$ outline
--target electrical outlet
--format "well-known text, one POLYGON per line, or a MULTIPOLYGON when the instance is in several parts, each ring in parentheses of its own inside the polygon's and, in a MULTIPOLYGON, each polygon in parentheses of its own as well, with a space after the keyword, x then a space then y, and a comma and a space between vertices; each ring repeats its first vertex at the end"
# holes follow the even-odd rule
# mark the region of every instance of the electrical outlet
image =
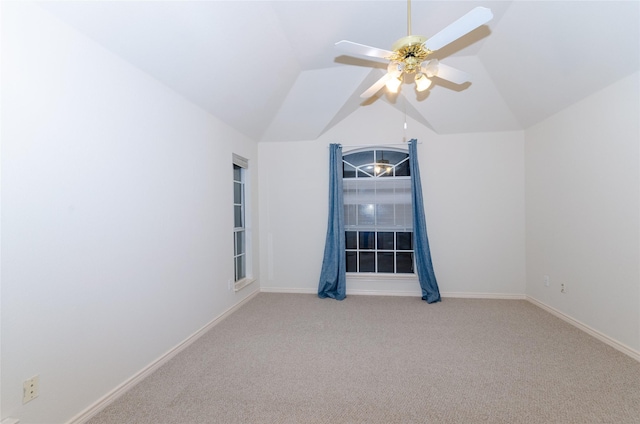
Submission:
POLYGON ((550 279, 548 275, 544 275, 543 279, 544 283, 545 286, 548 287, 550 286, 550 279))
POLYGON ((23 382, 23 405, 39 396, 39 376, 37 375, 23 382))
POLYGON ((560 289, 561 293, 566 293, 566 288, 564 283, 563 282, 560 286, 560 289))

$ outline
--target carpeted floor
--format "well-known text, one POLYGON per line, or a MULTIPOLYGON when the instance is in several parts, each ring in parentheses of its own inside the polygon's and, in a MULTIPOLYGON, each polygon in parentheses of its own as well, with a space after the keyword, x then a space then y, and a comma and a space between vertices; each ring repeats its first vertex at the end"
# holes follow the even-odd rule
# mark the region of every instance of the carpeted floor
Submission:
POLYGON ((136 387, 90 420, 90 424, 306 423, 510 423, 616 423, 640 423, 640 363, 525 301, 445 298, 442 303, 429 305, 418 298, 402 297, 350 296, 341 302, 309 295, 261 293, 136 387))

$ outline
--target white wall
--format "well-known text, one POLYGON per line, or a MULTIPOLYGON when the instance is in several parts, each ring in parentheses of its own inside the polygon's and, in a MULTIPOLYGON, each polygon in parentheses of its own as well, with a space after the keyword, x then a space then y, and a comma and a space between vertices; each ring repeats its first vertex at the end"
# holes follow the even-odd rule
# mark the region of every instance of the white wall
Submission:
POLYGON ((635 73, 575 104, 558 114, 527 130, 525 134, 526 180, 527 294, 631 348, 640 351, 640 218, 640 181, 639 74, 635 73), (550 276, 550 287, 544 287, 543 275, 550 276), (566 284, 566 293, 560 293, 561 283, 566 284))
MULTIPOLYGON (((521 295, 525 293, 640 351, 640 178, 638 73, 613 85, 527 131, 440 136, 410 119, 408 132, 403 131, 404 115, 382 101, 359 110, 315 141, 256 144, 33 5, 5 2, 2 11, 2 256, 1 260, 2 390, 0 418, 15 416, 23 423, 63 423, 258 288, 256 283, 235 294, 227 289, 227 280, 233 277, 231 254, 232 200, 230 162, 232 151, 250 159, 256 243, 254 269, 263 289, 314 292, 317 288, 327 221, 327 144, 376 145, 401 142, 404 137, 420 139, 419 151, 429 235, 436 274, 443 294, 521 295), (22 381, 38 373, 41 379, 41 397, 22 406, 22 381), (541 283, 544 274, 552 277, 549 289, 541 283), (559 294, 560 282, 567 284, 567 294, 559 294)), ((420 294, 416 280, 400 281, 349 281, 349 290, 420 294)))
POLYGON ((257 289, 256 282, 236 294, 227 288, 227 279, 233 278, 232 251, 232 151, 251 159, 253 186, 257 193, 257 145, 157 82, 33 5, 4 1, 2 17, 2 359, 2 417, 18 417, 22 423, 62 424, 257 289), (40 397, 22 406, 22 381, 35 375, 40 375, 40 397))
MULTIPOLYGON (((489 133, 442 136, 409 119, 406 137, 420 140, 418 148, 429 237, 436 274, 442 294, 484 294, 525 296, 524 238, 524 137, 522 132, 489 133)), ((402 143, 404 115, 386 103, 379 101, 359 110, 315 141, 261 143, 259 147, 261 192, 261 289, 268 290, 314 292, 317 288, 327 224, 328 175, 328 145, 333 142, 342 143, 345 151, 349 145, 378 145, 388 143, 402 143)), ((416 279, 401 282, 369 281, 348 281, 347 290, 421 294, 416 279)))

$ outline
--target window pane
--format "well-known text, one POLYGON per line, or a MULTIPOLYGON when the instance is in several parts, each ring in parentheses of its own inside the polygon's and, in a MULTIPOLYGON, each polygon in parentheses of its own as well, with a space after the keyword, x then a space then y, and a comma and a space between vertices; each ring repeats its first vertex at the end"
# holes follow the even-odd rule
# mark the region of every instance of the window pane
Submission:
POLYGON ((357 212, 358 208, 357 205, 353 204, 345 204, 344 206, 344 210, 345 226, 353 226, 357 225, 357 212))
POLYGON ((365 204, 363 205, 358 205, 358 225, 375 225, 375 209, 373 204, 365 204))
POLYGON ((236 258, 236 260, 235 281, 238 281, 246 277, 245 258, 244 254, 236 258))
POLYGON ((374 180, 367 180, 363 181, 360 181, 356 187, 356 203, 363 204, 369 204, 375 202, 376 196, 376 185, 374 180))
POLYGON ((393 166, 384 162, 380 164, 377 164, 375 170, 376 176, 381 177, 393 177, 393 166))
POLYGON ((396 273, 413 273, 413 252, 397 252, 396 255, 396 273))
POLYGON ((377 225, 383 227, 390 227, 395 225, 394 208, 394 204, 378 204, 376 206, 377 212, 376 210, 377 225))
POLYGON ((375 252, 360 252, 359 255, 359 272, 375 272, 375 252))
POLYGON ((378 266, 378 272, 387 273, 394 273, 394 253, 390 252, 377 252, 378 266))
POLYGON ((348 231, 345 233, 346 249, 357 249, 357 232, 353 231, 348 231))
MULTIPOLYGON (((372 177, 372 174, 367 173, 360 170, 358 170, 357 174, 358 178, 368 178, 372 177)), ((371 171, 373 172, 373 168, 371 171)))
POLYGON ((241 170, 242 168, 237 165, 234 164, 233 167, 234 177, 234 181, 242 181, 241 176, 241 170))
POLYGON ((234 227, 236 228, 240 228, 244 226, 243 224, 242 207, 241 205, 234 205, 234 227))
POLYGON ((408 159, 396 166, 395 173, 396 176, 410 176, 409 164, 409 160, 408 159))
POLYGON ((412 228, 413 220, 411 204, 395 204, 395 225, 406 228, 412 228))
POLYGON ((238 281, 239 280, 238 275, 238 259, 236 258, 234 258, 234 281, 238 281))
POLYGON ((362 250, 371 250, 375 249, 375 232, 371 232, 363 231, 364 232, 359 232, 359 248, 362 250))
POLYGON ((343 192, 349 197, 353 197, 351 196, 355 195, 358 184, 358 181, 351 179, 344 179, 343 184, 343 192))
POLYGON ((238 231, 237 233, 236 231, 235 244, 235 255, 239 255, 240 254, 245 253, 245 232, 243 231, 238 231))
POLYGON ((357 272, 357 252, 353 251, 347 251, 346 254, 346 272, 357 272))
POLYGON ((234 182, 234 202, 235 204, 239 204, 243 203, 242 198, 242 184, 238 182, 234 182))
POLYGON ((377 232, 377 250, 394 250, 394 232, 377 232))
POLYGON ((358 152, 350 154, 344 155, 343 158, 344 160, 357 167, 366 164, 374 162, 374 151, 365 151, 363 152, 358 152))
POLYGON ((410 232, 399 232, 397 233, 396 234, 396 249, 399 250, 412 250, 412 233, 410 232))
POLYGON ((348 164, 343 162, 343 178, 355 178, 356 174, 356 169, 352 166, 348 164))
POLYGON ((381 160, 385 160, 389 161, 389 164, 394 165, 398 164, 400 162, 404 159, 408 157, 408 153, 404 152, 385 150, 376 151, 376 161, 381 160))

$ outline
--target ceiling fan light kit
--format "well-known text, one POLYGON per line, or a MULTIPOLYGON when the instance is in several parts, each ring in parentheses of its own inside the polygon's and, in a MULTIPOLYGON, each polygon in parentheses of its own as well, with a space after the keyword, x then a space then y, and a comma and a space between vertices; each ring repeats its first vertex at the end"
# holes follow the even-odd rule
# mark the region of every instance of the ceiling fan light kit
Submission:
POLYGON ((423 73, 418 73, 414 78, 416 86, 416 90, 419 92, 425 91, 427 89, 431 86, 431 80, 426 77, 423 73))
POLYGON ((363 93, 359 97, 366 98, 373 96, 385 85, 391 93, 396 93, 401 85, 405 75, 415 74, 413 79, 416 85, 416 91, 421 92, 427 90, 432 84, 431 78, 436 77, 458 84, 462 84, 470 80, 470 75, 457 69, 439 63, 437 59, 427 60, 429 55, 479 27, 493 18, 491 10, 484 7, 476 7, 466 14, 430 38, 418 35, 411 35, 411 4, 408 0, 407 8, 408 22, 408 35, 396 41, 392 46, 393 52, 344 40, 337 42, 336 46, 350 53, 389 60, 387 73, 363 93))
POLYGON ((402 82, 399 78, 390 78, 385 84, 387 89, 392 93, 397 93, 400 86, 401 86, 402 82))

